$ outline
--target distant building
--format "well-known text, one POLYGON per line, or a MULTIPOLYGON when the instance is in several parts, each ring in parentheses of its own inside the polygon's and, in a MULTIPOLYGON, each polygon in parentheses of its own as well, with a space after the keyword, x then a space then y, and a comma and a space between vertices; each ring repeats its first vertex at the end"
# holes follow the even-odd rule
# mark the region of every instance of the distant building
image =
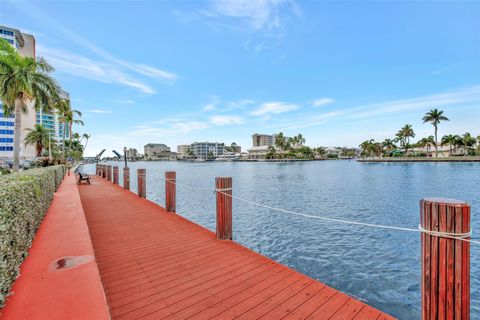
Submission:
POLYGON ((256 133, 252 135, 252 146, 255 147, 267 146, 274 145, 275 143, 276 134, 271 135, 263 134, 258 134, 256 133))
POLYGON ((127 159, 128 158, 134 158, 138 157, 138 150, 134 148, 128 148, 126 152, 127 159))
MULTIPOLYGON (((269 147, 272 146, 275 148, 275 142, 277 134, 268 135, 266 134, 260 134, 256 133, 252 135, 252 147, 248 151, 250 159, 264 159, 269 150, 269 147)), ((287 139, 289 137, 284 137, 287 139)))
POLYGON ((197 158, 205 159, 210 158, 210 157, 215 158, 224 154, 224 143, 210 142, 195 142, 191 144, 191 149, 193 153, 193 155, 197 158))
POLYGON ((184 158, 188 156, 188 153, 191 148, 191 145, 178 145, 177 148, 177 153, 180 158, 184 158))
MULTIPOLYGON (((36 113, 36 124, 42 125, 46 129, 50 131, 50 134, 53 140, 54 139, 60 144, 63 140, 64 132, 65 128, 65 139, 70 139, 70 131, 67 124, 64 129, 64 124, 61 120, 58 114, 45 112, 44 113, 42 109, 36 113)), ((69 100, 70 96, 68 92, 62 90, 59 94, 61 99, 65 99, 69 100)))
POLYGON ((154 157, 161 156, 166 153, 170 153, 170 147, 164 144, 148 143, 150 144, 145 145, 144 148, 144 153, 145 157, 150 158, 154 157))

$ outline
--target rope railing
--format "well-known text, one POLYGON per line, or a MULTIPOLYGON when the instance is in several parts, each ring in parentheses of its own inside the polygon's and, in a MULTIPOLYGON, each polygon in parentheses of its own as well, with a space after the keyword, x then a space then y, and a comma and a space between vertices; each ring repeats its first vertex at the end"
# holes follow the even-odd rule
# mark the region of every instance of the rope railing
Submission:
POLYGON ((413 228, 392 226, 348 220, 327 217, 319 215, 308 214, 271 206, 239 197, 234 195, 229 194, 220 189, 205 187, 197 187, 179 183, 175 181, 169 181, 162 178, 165 182, 174 184, 180 187, 187 188, 191 190, 205 190, 212 191, 215 193, 219 193, 245 203, 274 211, 281 212, 301 217, 337 223, 362 226, 366 227, 398 231, 402 231, 419 233, 423 233, 434 236, 463 241, 480 245, 480 241, 473 240, 468 238, 472 235, 472 231, 465 233, 451 233, 426 230, 419 225, 418 228, 413 228))

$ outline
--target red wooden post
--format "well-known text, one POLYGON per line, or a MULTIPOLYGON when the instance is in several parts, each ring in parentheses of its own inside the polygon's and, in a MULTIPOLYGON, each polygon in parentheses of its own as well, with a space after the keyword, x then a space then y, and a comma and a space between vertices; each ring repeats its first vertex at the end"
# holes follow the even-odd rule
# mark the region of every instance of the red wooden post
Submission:
POLYGON ((216 235, 218 239, 227 240, 232 240, 232 177, 217 177, 215 181, 216 183, 216 226, 216 235))
POLYGON ((457 237, 470 232, 470 205, 466 202, 452 199, 434 198, 420 200, 420 215, 421 227, 428 232, 421 233, 422 255, 422 320, 456 319, 466 320, 470 319, 470 246, 469 242, 429 234, 428 231, 439 232, 453 234, 457 237))
POLYGON ((165 198, 166 208, 167 212, 176 212, 176 172, 174 171, 167 171, 169 172, 165 172, 165 198))
POLYGON ((124 167, 123 170, 123 185, 124 189, 129 190, 130 190, 130 171, 129 167, 124 167))
POLYGON ((107 167, 107 174, 106 178, 108 181, 112 181, 112 167, 113 166, 109 165, 107 167))
POLYGON ((113 183, 117 185, 119 184, 119 170, 118 166, 114 166, 113 169, 113 183))
POLYGON ((146 198, 146 169, 137 169, 137 178, 138 192, 138 196, 142 198, 146 198))

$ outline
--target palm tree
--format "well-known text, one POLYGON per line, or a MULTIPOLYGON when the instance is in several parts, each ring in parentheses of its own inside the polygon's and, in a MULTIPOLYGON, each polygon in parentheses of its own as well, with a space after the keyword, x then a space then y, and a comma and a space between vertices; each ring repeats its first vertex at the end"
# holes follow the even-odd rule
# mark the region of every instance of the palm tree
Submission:
POLYGON ((462 145, 465 147, 464 154, 464 155, 468 154, 468 151, 472 149, 474 149, 473 148, 477 142, 477 139, 472 136, 470 136, 472 135, 468 132, 461 136, 462 141, 462 145))
POLYGON ((424 124, 425 123, 430 122, 434 127, 435 131, 434 135, 435 139, 435 143, 436 157, 438 157, 438 137, 437 139, 438 125, 439 125, 441 121, 450 121, 447 117, 443 115, 443 110, 439 110, 435 108, 426 113, 424 117, 422 119, 424 124))
POLYGON ((410 138, 416 137, 415 136, 415 134, 411 125, 410 124, 406 124, 397 132, 396 136, 396 140, 400 142, 400 144, 404 149, 405 155, 407 155, 409 147, 410 148, 411 147, 410 142, 410 138))
POLYGON ((279 148, 282 152, 286 149, 288 145, 288 141, 287 140, 283 134, 281 131, 280 133, 276 135, 274 145, 279 148))
POLYGON ((54 106, 54 108, 57 112, 59 116, 59 121, 63 123, 63 127, 62 148, 62 156, 64 159, 65 155, 65 150, 66 130, 66 119, 65 115, 70 109, 71 111, 70 100, 68 99, 59 99, 54 106))
POLYGON ((14 132, 13 171, 19 171, 21 121, 22 113, 27 113, 29 108, 33 102, 35 110, 46 109, 50 108, 52 101, 56 100, 58 96, 59 88, 54 79, 48 75, 54 69, 44 58, 40 57, 36 59, 31 57, 22 57, 5 39, 0 39, 0 99, 3 103, 4 113, 8 115, 14 113, 15 117, 14 132))
POLYGON ((33 129, 26 128, 29 132, 26 136, 24 140, 25 145, 35 145, 36 149, 36 156, 39 157, 43 154, 42 153, 44 146, 49 145, 50 130, 46 129, 41 125, 37 124, 33 129))
POLYGON ((392 151, 392 150, 396 149, 396 147, 395 143, 393 139, 385 139, 382 143, 382 147, 388 152, 392 151))
MULTIPOLYGON (((84 149, 88 148, 87 147, 88 141, 91 137, 91 135, 85 133, 85 134, 82 135, 82 139, 85 139, 85 144, 84 149)), ((232 143, 232 147, 233 145, 235 143, 232 143)))
MULTIPOLYGON (((453 153, 452 147, 456 145, 459 137, 455 135, 451 135, 445 135, 442 137, 441 144, 442 146, 447 145, 449 145, 450 150, 449 151, 449 156, 452 156, 452 151, 453 153)), ((437 158, 438 156, 438 149, 437 152, 437 158)))

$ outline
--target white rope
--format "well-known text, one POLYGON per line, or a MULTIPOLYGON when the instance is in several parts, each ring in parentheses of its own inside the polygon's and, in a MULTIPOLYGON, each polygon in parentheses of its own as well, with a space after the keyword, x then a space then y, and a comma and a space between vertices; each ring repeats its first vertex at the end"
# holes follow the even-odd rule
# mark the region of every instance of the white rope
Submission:
POLYGON ((400 227, 369 223, 340 219, 326 217, 297 212, 280 208, 270 206, 238 197, 224 192, 222 191, 231 191, 231 188, 225 189, 206 188, 196 187, 180 184, 176 182, 167 181, 167 182, 191 189, 198 190, 210 190, 224 195, 245 203, 275 211, 286 213, 307 218, 331 222, 354 225, 390 230, 423 233, 433 236, 463 241, 480 245, 480 241, 470 240, 472 239, 466 239, 471 236, 472 232, 470 231, 466 233, 452 233, 426 230, 419 225, 418 229, 412 228, 400 227))

